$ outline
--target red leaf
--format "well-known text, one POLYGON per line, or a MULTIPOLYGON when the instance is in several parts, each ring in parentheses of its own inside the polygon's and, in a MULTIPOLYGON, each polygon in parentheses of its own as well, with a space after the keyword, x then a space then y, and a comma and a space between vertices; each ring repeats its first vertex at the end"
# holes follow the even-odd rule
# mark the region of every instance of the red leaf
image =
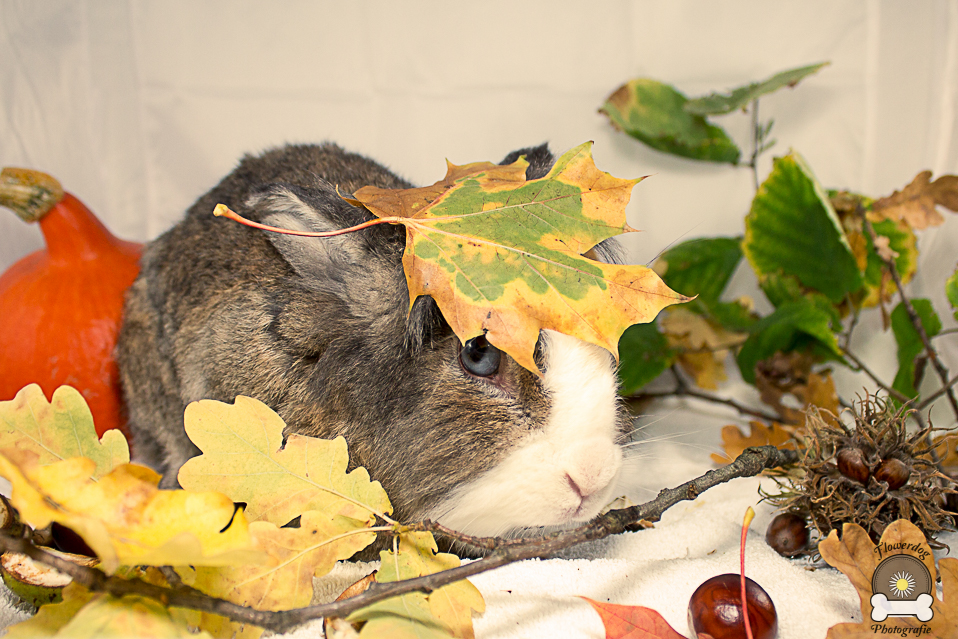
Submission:
POLYGON ((687 639, 674 630, 657 611, 641 606, 628 606, 597 602, 585 597, 581 597, 593 607, 600 616, 606 629, 606 639, 687 639))

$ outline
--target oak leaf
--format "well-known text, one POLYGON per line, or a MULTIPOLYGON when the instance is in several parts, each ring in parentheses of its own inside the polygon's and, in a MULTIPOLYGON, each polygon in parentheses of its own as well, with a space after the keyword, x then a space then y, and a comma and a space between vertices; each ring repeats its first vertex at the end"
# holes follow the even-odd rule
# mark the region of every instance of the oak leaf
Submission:
POLYGON ((45 465, 74 457, 87 457, 96 464, 90 477, 97 478, 102 477, 118 465, 129 462, 129 449, 125 438, 119 430, 107 430, 101 439, 97 437, 92 415, 82 395, 73 387, 63 386, 54 391, 51 401, 47 401, 39 385, 31 384, 20 390, 12 400, 0 402, 0 449, 9 457, 25 464, 45 465))
MULTIPOLYGON (((470 582, 463 580, 446 585, 428 594, 414 593, 391 598, 355 612, 346 618, 349 622, 366 621, 359 636, 364 637, 388 636, 435 637, 454 637, 458 639, 472 639, 474 635, 472 620, 473 613, 484 613, 485 605, 482 596, 470 582)), ((397 552, 381 551, 381 566, 376 575, 376 582, 383 583, 414 578, 457 567, 461 564, 457 556, 446 553, 438 553, 434 537, 429 533, 407 533, 400 535, 397 552)))
POLYGON ((714 390, 718 388, 718 383, 727 379, 724 363, 730 348, 743 343, 747 335, 729 331, 702 316, 692 312, 683 307, 678 307, 669 310, 660 320, 660 324, 670 346, 678 351, 678 362, 693 378, 698 386, 707 389, 714 390))
POLYGON ((937 639, 958 639, 958 559, 944 558, 937 563, 942 577, 943 601, 934 596, 934 578, 936 571, 934 557, 921 531, 907 520, 896 520, 885 529, 877 546, 862 527, 849 523, 844 524, 840 541, 837 530, 833 530, 817 546, 824 561, 844 573, 859 594, 863 624, 848 623, 838 624, 829 629, 826 639, 845 639, 890 634, 921 633, 937 639), (894 617, 878 622, 872 620, 873 577, 881 561, 889 556, 899 554, 908 555, 920 561, 929 572, 932 582, 932 619, 924 622, 912 616, 894 617))
POLYGON ((762 422, 751 420, 750 425, 750 431, 747 436, 737 425, 725 425, 721 432, 723 444, 724 456, 712 452, 710 456, 714 463, 724 465, 736 459, 747 447, 773 445, 780 449, 796 450, 795 430, 775 422, 768 426, 762 422))
POLYGON ((250 521, 263 520, 282 526, 310 509, 352 518, 360 528, 374 523, 376 514, 391 513, 391 505, 379 482, 372 482, 365 468, 358 468, 347 474, 348 455, 346 442, 342 437, 326 440, 292 434, 283 446, 284 421, 266 405, 252 398, 237 396, 233 405, 206 399, 192 403, 186 409, 184 420, 187 434, 204 454, 187 461, 179 472, 178 481, 186 489, 220 491, 235 501, 246 503, 246 515, 250 521))
POLYGON ((122 464, 97 480, 92 479, 97 464, 91 459, 79 457, 40 466, 33 464, 19 465, 4 454, 0 454, 0 474, 13 484, 10 500, 25 521, 35 528, 41 528, 55 521, 75 531, 100 558, 102 569, 110 575, 121 565, 223 565, 258 561, 262 556, 250 548, 250 538, 245 517, 227 496, 213 492, 162 491, 157 488, 160 476, 150 469, 133 464, 122 464))
MULTIPOLYGON (((269 558, 263 563, 220 567, 197 567, 192 574, 184 570, 190 585, 210 595, 259 610, 287 610, 307 606, 313 597, 313 577, 327 574, 338 561, 348 558, 374 541, 375 532, 363 532, 354 519, 330 512, 308 511, 302 514, 299 527, 282 528, 265 521, 252 522, 249 527, 255 548, 264 552, 269 558)), ((258 637, 263 629, 235 622, 211 613, 195 613, 190 619, 191 624, 204 628, 215 637, 241 636, 250 639, 258 637)))
POLYGON ((601 346, 618 358, 617 346, 621 334, 632 324, 651 321, 663 307, 689 299, 669 289, 651 269, 640 265, 608 265, 583 256, 608 237, 631 231, 624 214, 633 187, 639 180, 620 180, 594 167, 589 142, 564 153, 545 177, 528 181, 515 179, 525 160, 519 160, 514 168, 490 169, 460 177, 427 206, 420 206, 423 197, 416 195, 410 205, 398 195, 389 200, 381 190, 359 191, 355 196, 373 215, 406 226, 406 247, 403 259, 411 305, 419 295, 431 295, 462 343, 481 334, 527 369, 538 373, 533 354, 541 329, 552 329, 601 346))
POLYGON ((942 206, 958 213, 958 176, 950 175, 939 176, 933 183, 930 179, 933 173, 929 170, 920 172, 901 192, 896 190, 892 195, 875 200, 872 211, 883 219, 902 220, 913 229, 921 229, 942 224, 944 219, 935 206, 942 206))
POLYGON ((685 637, 674 630, 662 616, 655 610, 640 606, 633 606, 619 605, 595 601, 586 597, 580 597, 592 606, 602 619, 606 632, 606 639, 685 639, 685 637))

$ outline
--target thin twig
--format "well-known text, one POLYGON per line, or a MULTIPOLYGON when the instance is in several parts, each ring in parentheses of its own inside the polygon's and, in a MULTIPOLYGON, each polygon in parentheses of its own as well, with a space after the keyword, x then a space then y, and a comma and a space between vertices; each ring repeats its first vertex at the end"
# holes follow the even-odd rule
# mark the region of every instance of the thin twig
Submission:
POLYGON ((874 383, 896 400, 904 404, 910 403, 911 399, 882 381, 875 373, 868 368, 866 364, 846 348, 842 348, 842 354, 853 362, 858 368, 858 370, 864 373, 871 378, 874 383))
POLYGON ((78 583, 93 592, 105 592, 117 597, 133 594, 153 598, 168 606, 214 613, 241 623, 248 623, 282 634, 305 622, 323 617, 343 617, 354 611, 385 599, 413 592, 430 592, 442 586, 519 560, 548 556, 568 547, 635 529, 635 524, 642 521, 657 522, 666 510, 682 501, 692 500, 708 489, 736 478, 756 476, 766 469, 794 463, 798 460, 796 452, 764 446, 748 448, 732 463, 674 488, 661 491, 655 500, 642 505, 610 511, 577 528, 543 537, 507 540, 469 537, 428 521, 404 528, 404 530, 429 530, 456 540, 493 550, 490 555, 459 567, 413 579, 387 583, 375 583, 364 593, 344 600, 287 611, 259 611, 206 595, 190 587, 164 588, 140 580, 108 576, 96 569, 77 565, 39 549, 26 540, 0 533, 0 548, 27 555, 70 576, 78 583))
POLYGON ((751 105, 753 141, 753 147, 751 159, 749 165, 752 168, 754 187, 757 192, 759 188, 759 179, 757 165, 757 160, 759 153, 760 137, 758 113, 758 99, 753 99, 751 105))
POLYGON ((749 407, 729 398, 725 398, 703 392, 692 388, 673 364, 671 371, 676 383, 676 388, 669 391, 657 391, 643 392, 633 395, 628 399, 636 399, 676 397, 690 397, 713 403, 725 405, 733 408, 743 415, 747 415, 771 422, 782 420, 779 415, 761 411, 749 407))
MULTIPOLYGON (((905 292, 903 282, 893 259, 887 258, 879 255, 891 274, 909 318, 915 329, 935 370, 944 386, 945 393, 956 417, 958 417, 958 399, 949 384, 950 374, 941 361, 928 336, 917 312, 905 292)), ((861 209, 859 213, 863 222, 864 227, 867 231, 872 241, 873 245, 877 246, 877 235, 871 223, 861 209)))
POLYGON ((955 375, 939 390, 923 399, 916 407, 917 410, 922 411, 932 404, 935 401, 948 392, 948 390, 954 388, 957 383, 958 385, 958 375, 955 375))

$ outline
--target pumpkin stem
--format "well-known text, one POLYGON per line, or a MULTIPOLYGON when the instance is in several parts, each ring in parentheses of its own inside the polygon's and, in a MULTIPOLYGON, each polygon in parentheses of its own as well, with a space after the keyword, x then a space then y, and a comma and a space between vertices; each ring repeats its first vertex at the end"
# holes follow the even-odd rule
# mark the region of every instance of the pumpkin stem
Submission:
POLYGON ((9 167, 3 169, 0 173, 0 205, 10 208, 22 219, 27 222, 37 222, 64 197, 64 192, 59 182, 48 174, 33 170, 9 167))

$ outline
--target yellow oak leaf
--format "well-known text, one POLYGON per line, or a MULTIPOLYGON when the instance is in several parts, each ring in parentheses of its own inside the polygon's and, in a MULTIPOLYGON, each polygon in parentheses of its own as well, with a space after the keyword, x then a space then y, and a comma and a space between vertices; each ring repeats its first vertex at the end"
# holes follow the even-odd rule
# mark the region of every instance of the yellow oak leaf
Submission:
MULTIPOLYGON (((252 522, 249 527, 255 546, 269 557, 265 562, 254 565, 241 565, 214 568, 198 566, 192 574, 188 574, 190 585, 210 595, 261 610, 287 610, 308 605, 313 595, 313 576, 327 574, 338 561, 348 558, 371 543, 375 538, 375 533, 362 531, 353 519, 327 512, 308 511, 302 514, 299 528, 282 528, 265 521, 252 522)), ((191 622, 207 630, 215 637, 230 637, 237 633, 248 639, 257 636, 262 630, 209 613, 196 613, 191 622)))
MULTIPOLYGON (((345 619, 351 622, 365 621, 360 637, 394 636, 453 637, 460 639, 472 639, 474 635, 472 616, 484 612, 485 604, 480 592, 466 579, 442 587, 429 594, 413 593, 391 598, 354 612, 345 619)), ((381 566, 376 575, 376 581, 382 583, 414 578, 457 567, 461 564, 457 556, 446 553, 438 553, 434 537, 429 533, 404 533, 399 537, 398 552, 381 551, 381 566)))
POLYGON ((97 438, 92 415, 81 393, 72 387, 62 386, 54 392, 49 403, 38 384, 30 384, 17 393, 13 400, 0 402, 0 450, 20 463, 44 465, 75 457, 88 457, 96 463, 91 477, 100 478, 118 465, 129 462, 129 450, 126 439, 119 430, 110 430, 104 433, 102 438, 97 438))
POLYGON ((907 520, 896 520, 885 529, 878 544, 873 543, 865 530, 856 524, 844 523, 840 541, 837 530, 832 530, 826 539, 819 542, 818 548, 823 560, 846 575, 859 594, 863 622, 859 624, 848 623, 838 624, 829 629, 827 639, 844 639, 913 633, 941 639, 958 639, 958 560, 943 557, 938 563, 942 576, 943 600, 936 598, 934 582, 936 571, 934 557, 920 529, 907 520), (921 581, 921 576, 910 574, 917 571, 907 565, 923 566, 931 598, 931 618, 924 621, 915 616, 893 616, 876 621, 873 616, 873 595, 878 594, 886 583, 875 583, 876 570, 881 570, 882 562, 904 556, 906 564, 896 582, 892 582, 891 588, 904 597, 910 595, 907 591, 921 581))
POLYGON ((682 368, 692 376, 698 386, 705 389, 714 390, 718 388, 718 383, 727 379, 724 363, 730 348, 739 345, 744 342, 747 335, 729 331, 705 318, 682 307, 673 307, 660 320, 659 324, 670 345, 678 351, 677 361, 682 368))
POLYGON ((78 533, 101 560, 101 568, 110 575, 121 565, 222 565, 258 561, 262 554, 252 550, 245 517, 227 496, 214 492, 162 491, 157 488, 160 476, 150 469, 133 464, 122 464, 97 480, 91 478, 97 464, 82 456, 42 466, 30 465, 21 467, 0 453, 0 474, 12 483, 11 502, 24 520, 37 529, 55 521, 78 533))
POLYGON ((725 454, 721 455, 714 453, 710 455, 713 462, 722 465, 728 464, 741 454, 747 447, 773 445, 781 449, 795 450, 794 430, 775 422, 770 426, 758 421, 749 421, 751 429, 747 436, 737 425, 725 425, 721 432, 725 454))
POLYGON ((527 369, 539 373, 533 355, 540 329, 549 328, 604 347, 617 358, 618 340, 629 325, 651 321, 663 307, 690 299, 669 289, 649 267, 604 264, 583 256, 605 239, 632 230, 625 221, 625 208, 636 180, 617 179, 595 168, 589 142, 562 155, 545 178, 518 182, 512 173, 503 177, 499 168, 459 177, 427 206, 396 206, 394 197, 385 208, 378 207, 384 197, 381 191, 357 193, 357 199, 377 217, 406 226, 406 247, 403 259, 411 305, 419 295, 431 295, 462 343, 481 334, 527 369))
POLYGON ((246 503, 246 515, 250 521, 264 520, 282 526, 309 509, 353 518, 359 527, 371 525, 376 517, 391 513, 391 505, 379 482, 370 481, 368 472, 360 467, 347 474, 348 455, 346 442, 342 437, 325 440, 293 434, 283 443, 284 421, 261 401, 239 395, 233 405, 205 399, 187 406, 184 419, 187 434, 203 453, 187 462, 179 472, 178 479, 182 487, 193 490, 218 490, 238 502, 246 503))

